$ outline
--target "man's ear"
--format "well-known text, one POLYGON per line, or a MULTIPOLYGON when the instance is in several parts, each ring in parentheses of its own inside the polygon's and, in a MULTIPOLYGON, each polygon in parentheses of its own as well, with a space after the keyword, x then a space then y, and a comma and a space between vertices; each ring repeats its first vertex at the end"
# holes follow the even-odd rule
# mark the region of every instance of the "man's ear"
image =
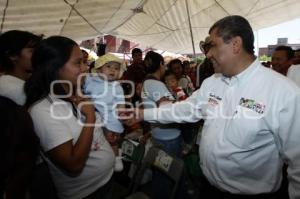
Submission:
POLYGON ((238 54, 242 49, 242 43, 243 45, 242 38, 239 36, 235 36, 237 37, 233 37, 232 40, 232 45, 234 54, 238 54))
POLYGON ((160 63, 160 69, 165 69, 165 65, 162 63, 160 63))

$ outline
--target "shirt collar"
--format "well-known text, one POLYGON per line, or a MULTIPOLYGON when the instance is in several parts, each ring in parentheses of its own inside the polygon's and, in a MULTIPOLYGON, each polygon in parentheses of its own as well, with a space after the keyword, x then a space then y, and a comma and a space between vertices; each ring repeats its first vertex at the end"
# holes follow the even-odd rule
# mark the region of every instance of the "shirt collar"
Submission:
POLYGON ((253 72, 259 67, 260 63, 258 59, 255 59, 247 68, 240 73, 234 76, 230 77, 222 76, 222 80, 229 86, 233 86, 237 84, 240 84, 248 79, 253 72))
POLYGON ((0 75, 2 78, 6 78, 12 80, 17 81, 21 83, 25 83, 25 81, 24 80, 19 78, 15 76, 4 74, 2 75, 0 75))

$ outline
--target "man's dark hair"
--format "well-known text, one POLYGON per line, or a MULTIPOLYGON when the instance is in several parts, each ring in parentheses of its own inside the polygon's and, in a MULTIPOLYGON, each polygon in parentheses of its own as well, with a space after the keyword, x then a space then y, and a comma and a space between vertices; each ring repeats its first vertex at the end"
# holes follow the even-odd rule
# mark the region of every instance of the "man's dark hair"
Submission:
POLYGON ((240 16, 236 15, 231 15, 233 16, 228 16, 219 20, 210 28, 209 33, 211 33, 215 28, 216 30, 217 35, 223 38, 224 42, 227 42, 234 37, 238 36, 242 38, 243 43, 243 47, 245 51, 251 54, 254 54, 254 36, 253 31, 248 21, 244 18, 240 16))
POLYGON ((293 49, 289 46, 277 46, 274 51, 285 51, 289 61, 291 59, 294 57, 294 53, 293 49))
POLYGON ((142 50, 138 48, 134 48, 132 51, 132 56, 137 53, 142 53, 142 50))

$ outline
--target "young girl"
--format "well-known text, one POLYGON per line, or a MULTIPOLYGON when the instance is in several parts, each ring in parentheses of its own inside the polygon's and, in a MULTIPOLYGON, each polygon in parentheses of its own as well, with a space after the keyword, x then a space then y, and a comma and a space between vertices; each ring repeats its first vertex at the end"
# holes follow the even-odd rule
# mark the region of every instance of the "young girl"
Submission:
POLYGON ((188 97, 183 89, 178 85, 178 81, 174 73, 170 71, 168 71, 165 73, 164 80, 168 88, 173 95, 176 99, 176 101, 180 101, 184 100, 188 97))
POLYGON ((114 154, 110 146, 103 135, 102 129, 96 126, 98 119, 95 113, 94 107, 90 101, 86 98, 79 96, 79 93, 74 93, 75 89, 81 87, 79 79, 82 72, 86 70, 82 62, 82 54, 79 47, 76 42, 68 38, 59 36, 52 36, 42 41, 33 55, 32 59, 33 73, 30 79, 25 83, 25 91, 27 95, 27 99, 26 106, 29 107, 29 111, 33 121, 36 132, 39 138, 43 155, 52 176, 59 198, 65 199, 94 198, 110 198, 112 185, 111 178, 113 173, 114 159, 114 154))
POLYGON ((107 140, 111 145, 114 151, 116 156, 115 167, 115 171, 121 171, 123 167, 121 156, 119 153, 118 144, 120 138, 120 134, 123 133, 124 129, 122 124, 117 118, 117 114, 116 110, 120 107, 124 107, 125 102, 124 97, 124 93, 122 88, 117 80, 121 77, 122 73, 122 60, 115 56, 110 54, 106 54, 98 58, 95 63, 95 67, 93 69, 94 74, 87 76, 83 89, 85 94, 91 97, 91 98, 94 103, 97 112, 99 113, 103 120, 103 129, 105 136, 107 140))

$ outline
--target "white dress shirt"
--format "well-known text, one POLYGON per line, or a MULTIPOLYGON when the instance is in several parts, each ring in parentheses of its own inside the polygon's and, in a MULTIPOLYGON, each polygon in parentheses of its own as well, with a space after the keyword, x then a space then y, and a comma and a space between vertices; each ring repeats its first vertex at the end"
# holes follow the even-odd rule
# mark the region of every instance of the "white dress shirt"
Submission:
POLYGON ((8 98, 12 100, 19 105, 24 105, 26 101, 26 97, 25 93, 24 88, 25 81, 14 76, 8 75, 4 75, 0 76, 0 95, 8 98))
POLYGON ((280 187, 282 175, 281 169, 284 160, 288 163, 290 199, 300 198, 300 89, 285 77, 276 72, 262 66, 257 59, 252 64, 239 74, 231 78, 218 75, 214 75, 204 81, 200 89, 195 92, 187 100, 170 105, 162 106, 158 108, 144 110, 144 117, 145 121, 166 123, 171 122, 195 122, 202 118, 206 119, 203 128, 199 151, 200 157, 200 165, 209 182, 221 190, 237 194, 256 194, 274 192, 280 187))
POLYGON ((293 65, 289 68, 287 73, 287 77, 293 81, 300 87, 300 64, 296 65, 293 65))

